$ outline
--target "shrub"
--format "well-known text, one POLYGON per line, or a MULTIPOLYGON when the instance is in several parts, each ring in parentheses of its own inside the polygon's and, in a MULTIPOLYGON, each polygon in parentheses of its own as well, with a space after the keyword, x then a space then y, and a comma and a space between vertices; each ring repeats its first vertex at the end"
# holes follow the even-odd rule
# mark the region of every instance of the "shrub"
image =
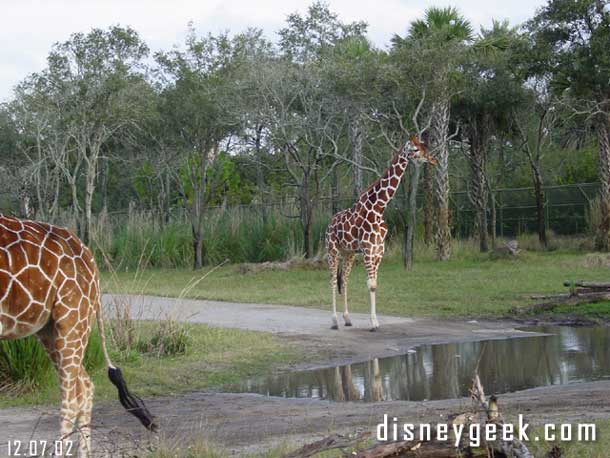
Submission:
POLYGON ((152 354, 159 357, 166 356, 173 356, 185 354, 192 340, 191 336, 186 325, 168 318, 157 323, 151 324, 153 328, 151 332, 142 334, 136 344, 136 349, 141 353, 152 354))

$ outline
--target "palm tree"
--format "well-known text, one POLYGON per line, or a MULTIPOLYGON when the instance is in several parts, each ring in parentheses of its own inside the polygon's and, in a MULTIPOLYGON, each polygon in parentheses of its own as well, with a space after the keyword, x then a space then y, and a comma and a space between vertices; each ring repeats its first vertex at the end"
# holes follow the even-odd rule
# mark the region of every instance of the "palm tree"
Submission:
MULTIPOLYGON (((430 139, 437 163, 432 172, 423 174, 430 179, 425 187, 427 192, 434 192, 436 220, 435 236, 438 259, 449 260, 451 236, 449 224, 449 141, 450 103, 454 90, 453 76, 457 70, 460 59, 472 39, 472 26, 454 7, 431 7, 426 11, 423 19, 416 20, 411 23, 406 38, 395 35, 392 40, 394 47, 416 47, 423 50, 421 54, 431 65, 425 67, 429 73, 432 98, 431 132, 430 139)), ((431 212, 426 210, 424 225, 431 225, 431 212)))
POLYGON ((425 19, 418 19, 412 22, 409 28, 409 37, 416 39, 425 39, 435 35, 443 41, 448 42, 466 42, 472 39, 473 30, 469 21, 462 17, 456 7, 448 7, 442 8, 436 7, 432 7, 425 11, 425 19))

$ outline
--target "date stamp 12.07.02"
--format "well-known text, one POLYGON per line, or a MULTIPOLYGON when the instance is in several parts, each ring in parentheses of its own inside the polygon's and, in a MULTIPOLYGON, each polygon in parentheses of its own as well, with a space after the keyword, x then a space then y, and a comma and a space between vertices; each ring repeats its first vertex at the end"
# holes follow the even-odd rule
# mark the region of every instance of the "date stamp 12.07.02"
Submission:
POLYGON ((35 440, 26 441, 16 440, 7 440, 7 457, 18 457, 23 458, 47 456, 62 457, 67 457, 76 456, 73 452, 73 441, 67 440, 63 441, 55 440, 57 441, 35 440))

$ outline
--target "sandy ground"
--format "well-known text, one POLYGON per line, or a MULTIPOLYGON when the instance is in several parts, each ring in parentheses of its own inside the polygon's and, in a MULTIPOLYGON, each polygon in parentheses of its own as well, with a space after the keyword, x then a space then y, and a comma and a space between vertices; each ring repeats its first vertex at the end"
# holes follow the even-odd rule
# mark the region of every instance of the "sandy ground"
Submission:
MULTIPOLYGON (((400 401, 369 403, 354 402, 336 403, 319 400, 271 398, 251 394, 192 393, 183 395, 146 399, 150 409, 156 414, 161 425, 160 439, 183 443, 195 437, 208 437, 228 448, 238 457, 250 451, 284 443, 298 444, 320 438, 331 432, 350 432, 373 429, 385 414, 398 417, 400 422, 439 422, 448 414, 468 409, 471 402, 467 399, 416 402, 400 401)), ((471 322, 412 319, 380 316, 381 330, 375 334, 368 331, 368 315, 352 314, 354 327, 331 331, 328 311, 293 307, 144 297, 132 299, 134 315, 144 319, 154 319, 169 313, 180 319, 218 326, 273 332, 281 338, 301 345, 315 357, 299 368, 330 365, 367 360, 373 357, 398 354, 420 344, 523 336, 528 334, 514 329, 514 322, 471 322)), ((500 410, 509 417, 522 413, 531 423, 558 422, 576 422, 597 419, 607 419, 610 415, 610 381, 596 382, 540 388, 502 395, 500 399, 500 410)), ((116 445, 134 441, 144 446, 159 440, 159 436, 150 435, 130 416, 126 415, 118 403, 109 402, 95 404, 93 428, 98 450, 107 450, 107 455, 120 456, 116 445)), ((6 440, 53 439, 58 427, 58 412, 55 406, 40 408, 17 408, 0 410, 0 457, 7 456, 6 440)), ((112 297, 105 296, 105 304, 112 304, 112 297)))

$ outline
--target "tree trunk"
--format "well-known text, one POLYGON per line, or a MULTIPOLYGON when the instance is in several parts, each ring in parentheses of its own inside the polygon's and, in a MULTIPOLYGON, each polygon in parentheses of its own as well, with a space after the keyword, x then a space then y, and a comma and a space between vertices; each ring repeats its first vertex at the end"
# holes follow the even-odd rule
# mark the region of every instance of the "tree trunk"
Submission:
POLYGON ((57 219, 57 215, 59 208, 59 201, 61 180, 58 171, 54 171, 54 187, 53 198, 51 206, 49 213, 49 218, 51 223, 55 223, 57 219))
POLYGON ((597 130, 599 146, 599 169, 600 191, 600 224, 598 228, 596 239, 596 249, 602 251, 606 252, 610 251, 610 120, 608 114, 602 116, 597 123, 597 130))
MULTIPOLYGON (((491 247, 492 251, 496 249, 497 231, 497 218, 496 201, 495 192, 490 185, 488 192, 490 196, 491 208, 491 218, 490 227, 491 243, 491 247)), ((489 180, 488 185, 489 187, 489 180)))
POLYGON ((205 211, 205 199, 207 179, 207 171, 209 148, 205 145, 201 147, 199 154, 199 163, 192 164, 191 178, 193 189, 192 203, 190 208, 194 251, 193 265, 194 271, 203 268, 204 250, 203 235, 203 219, 205 211))
POLYGON ((194 256, 193 269, 196 270, 203 268, 203 242, 202 229, 200 225, 192 225, 192 231, 194 256))
POLYGON ((449 118, 449 105, 448 98, 444 98, 441 102, 436 102, 433 111, 432 134, 435 150, 437 163, 434 169, 434 179, 436 203, 436 232, 435 236, 438 260, 446 261, 450 258, 451 252, 451 236, 449 220, 449 149, 448 140, 449 118))
POLYGON ((83 150, 81 154, 84 159, 86 164, 85 177, 85 203, 83 235, 84 242, 88 245, 90 244, 93 231, 92 210, 92 205, 96 184, 99 159, 101 151, 101 143, 92 141, 88 148, 83 150))
POLYGON ((532 165, 532 173, 536 204, 538 240, 542 247, 547 248, 546 222, 545 207, 545 196, 543 188, 543 180, 538 165, 532 165))
POLYGON ((81 235, 80 212, 80 208, 77 188, 76 177, 74 177, 69 181, 70 189, 71 187, 72 204, 73 216, 76 228, 74 228, 76 232, 79 236, 81 235))
POLYGON ((311 231, 311 220, 308 220, 304 226, 304 245, 305 255, 307 259, 313 258, 313 249, 311 231))
POLYGON ((338 177, 337 168, 334 168, 331 174, 331 181, 330 185, 331 189, 331 216, 338 212, 339 208, 338 197, 338 177))
POLYGON ((101 175, 100 184, 102 199, 102 211, 107 213, 108 207, 108 188, 109 166, 110 168, 108 159, 104 159, 102 163, 101 170, 101 175))
POLYGON ((300 217, 303 230, 303 246, 306 258, 310 260, 313 256, 312 229, 312 225, 313 209, 311 205, 309 193, 309 183, 307 177, 303 182, 300 195, 300 217))
POLYGON ((256 128, 255 145, 256 167, 256 174, 257 190, 259 194, 259 202, 263 223, 266 223, 267 219, 267 208, 265 204, 265 197, 264 193, 265 185, 265 179, 263 167, 263 160, 264 152, 262 148, 262 137, 263 125, 259 124, 256 128))
POLYGON ((482 133, 478 131, 479 127, 476 123, 471 126, 469 138, 470 144, 469 162, 471 170, 471 183, 469 197, 475 209, 476 215, 476 227, 478 231, 478 236, 480 248, 480 252, 488 252, 488 246, 487 204, 488 199, 485 169, 485 152, 481 134, 482 133))
POLYGON ((417 218, 417 196, 420 171, 420 166, 417 164, 411 164, 412 170, 409 186, 409 209, 407 227, 404 243, 405 244, 404 265, 405 269, 411 270, 413 265, 414 237, 417 218))
POLYGON ((433 179, 433 172, 432 165, 425 162, 424 167, 424 241, 427 246, 431 245, 433 242, 433 236, 434 230, 433 226, 434 206, 433 179))
POLYGON ((363 175, 361 166, 362 162, 363 134, 362 120, 357 116, 350 127, 350 133, 352 146, 353 150, 352 155, 353 155, 352 159, 354 163, 353 170, 353 188, 354 198, 357 199, 364 188, 363 181, 363 175))
POLYGON ((170 220, 170 211, 171 201, 170 203, 171 195, 171 180, 170 182, 171 175, 168 169, 167 171, 166 169, 165 174, 164 209, 163 210, 164 216, 163 220, 165 225, 169 224, 170 220))
POLYGON ((84 226, 83 229, 83 240, 86 245, 90 245, 93 230, 92 213, 92 205, 95 188, 96 171, 95 162, 92 161, 88 164, 86 178, 85 201, 84 226))

